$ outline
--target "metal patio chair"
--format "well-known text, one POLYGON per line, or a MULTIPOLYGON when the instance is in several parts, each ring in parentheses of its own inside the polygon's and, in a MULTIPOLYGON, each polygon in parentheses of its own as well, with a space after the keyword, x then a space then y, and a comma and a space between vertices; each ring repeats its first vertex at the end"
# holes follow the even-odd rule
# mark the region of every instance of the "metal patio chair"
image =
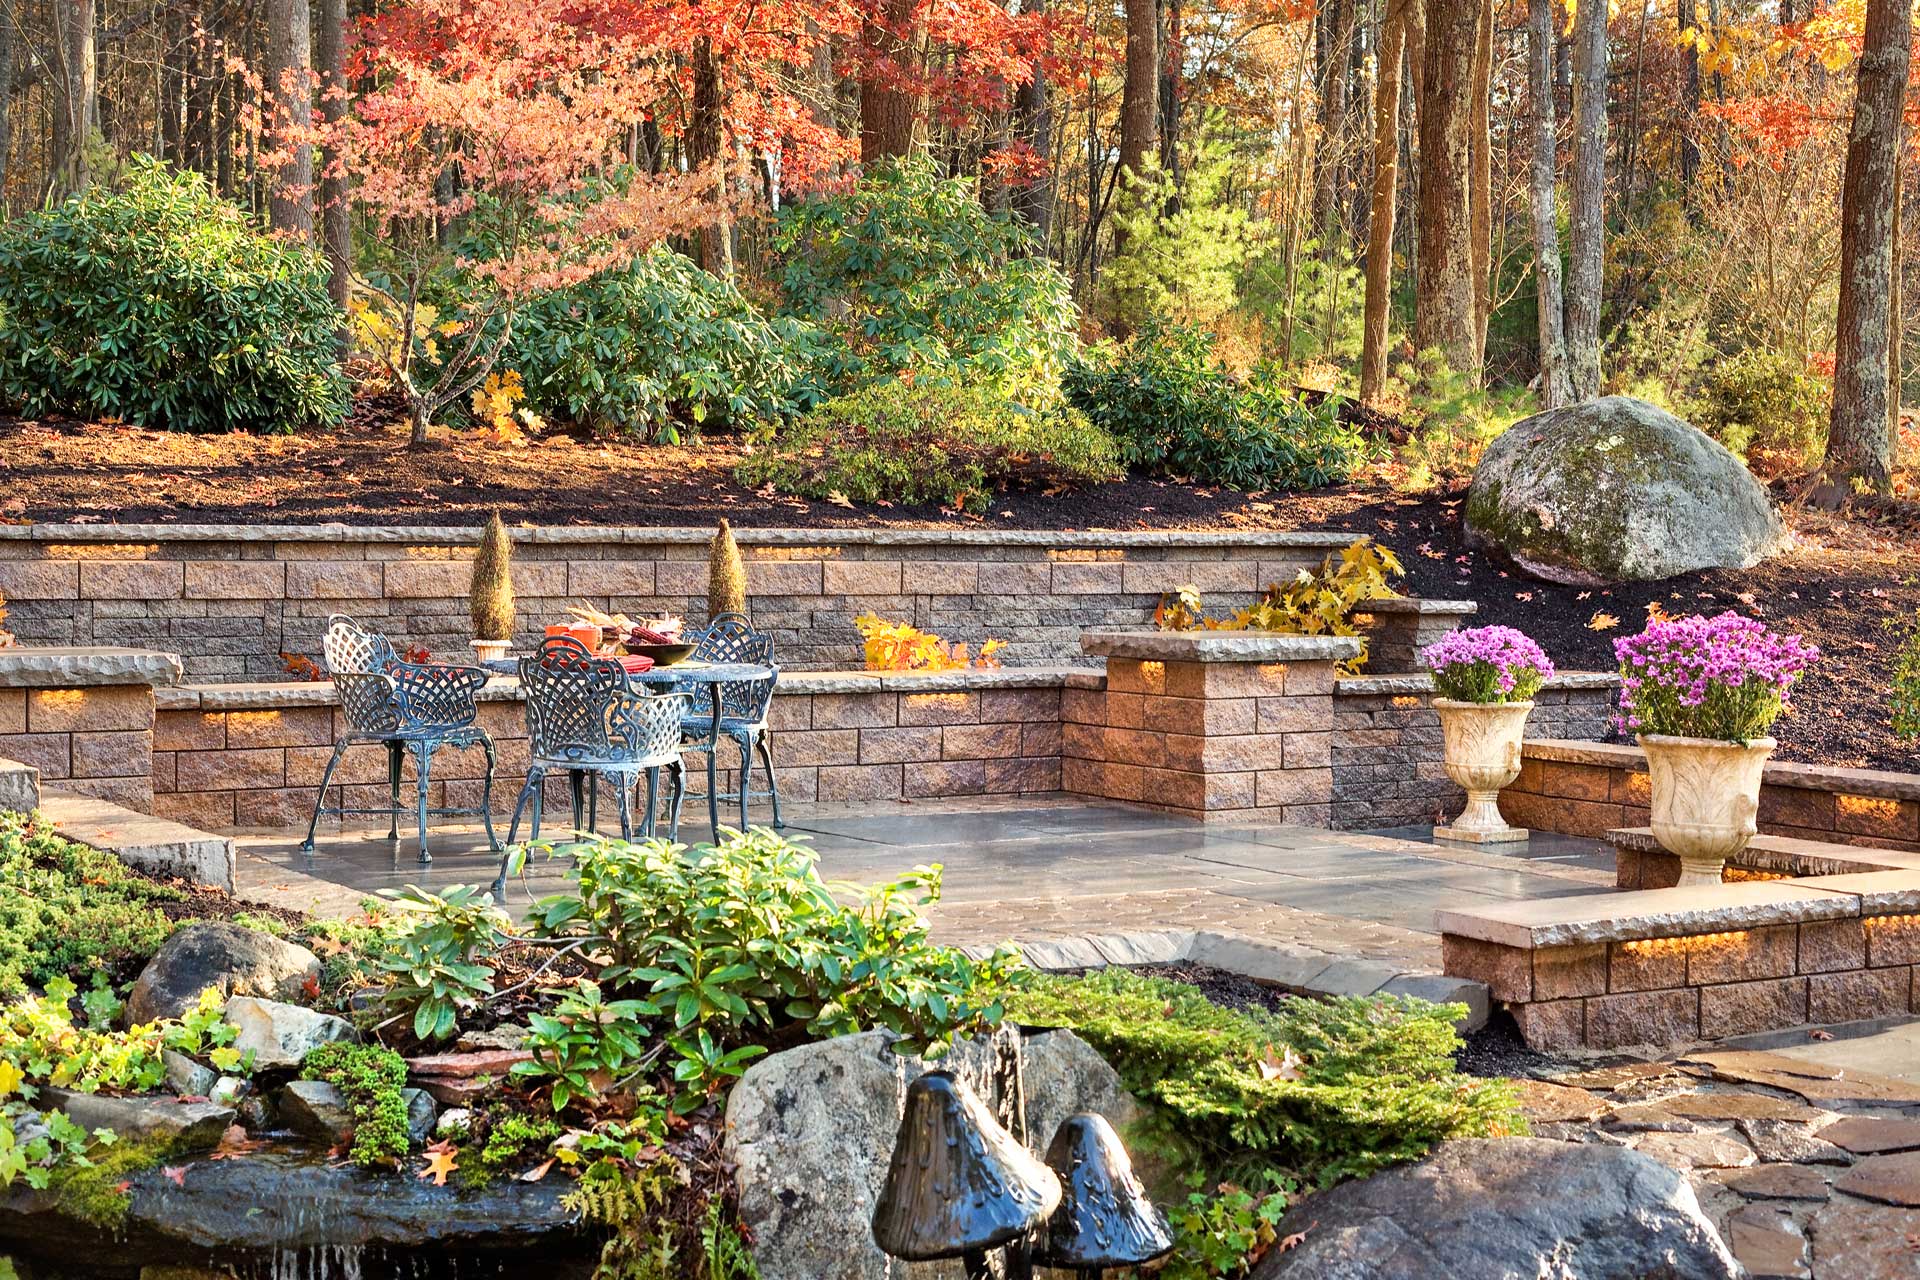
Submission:
POLYGON ((768 715, 780 668, 773 661, 773 638, 754 629, 744 613, 725 612, 716 616, 702 635, 690 658, 714 665, 744 663, 770 667, 770 674, 762 679, 693 686, 688 694, 691 705, 684 719, 685 749, 703 753, 707 756, 707 793, 711 830, 718 836, 717 754, 722 739, 730 741, 740 750, 738 797, 741 830, 747 828, 749 799, 766 797, 771 803, 773 828, 783 828, 777 781, 771 757, 768 715), (768 788, 760 792, 751 789, 752 761, 758 755, 768 788), (716 727, 713 711, 716 696, 720 702, 720 717, 716 727))
MULTIPOLYGON (((523 810, 530 815, 530 839, 538 840, 544 811, 544 780, 550 771, 566 770, 571 783, 574 829, 593 830, 597 813, 597 781, 603 776, 617 788, 621 836, 633 837, 631 794, 643 774, 647 782, 647 803, 640 828, 642 835, 653 835, 659 796, 659 773, 664 767, 670 775, 669 838, 676 838, 684 785, 679 728, 688 703, 685 694, 650 694, 634 688, 619 660, 597 656, 572 637, 550 637, 518 664, 529 736, 530 760, 527 778, 516 803, 508 838, 509 846, 515 841, 523 810), (596 785, 590 805, 585 787, 590 776, 596 785)), ((503 895, 509 854, 495 882, 496 901, 503 895)))
POLYGON ((403 754, 412 753, 416 771, 416 816, 420 843, 419 861, 429 863, 428 824, 429 817, 482 817, 491 849, 501 848, 491 822, 490 805, 496 750, 491 737, 477 725, 477 693, 488 681, 488 673, 477 667, 443 663, 401 662, 388 638, 343 615, 330 615, 323 643, 325 660, 348 726, 326 766, 302 851, 313 853, 318 820, 323 816, 390 816, 388 839, 398 841, 403 754), (388 753, 390 805, 384 808, 350 808, 325 805, 326 791, 346 751, 355 744, 385 745, 388 753), (479 746, 488 762, 479 808, 429 807, 432 755, 442 747, 468 748, 479 746))

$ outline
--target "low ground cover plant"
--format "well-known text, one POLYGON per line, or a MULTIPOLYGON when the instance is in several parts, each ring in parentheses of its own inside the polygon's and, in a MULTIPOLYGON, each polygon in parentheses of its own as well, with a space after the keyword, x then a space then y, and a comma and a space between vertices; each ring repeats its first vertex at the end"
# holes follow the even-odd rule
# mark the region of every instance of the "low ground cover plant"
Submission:
POLYGON ((1431 672, 1436 696, 1462 702, 1489 704, 1530 701, 1556 670, 1538 644, 1517 629, 1501 626, 1455 630, 1420 652, 1420 661, 1431 672))
POLYGON ((183 901, 183 892, 130 872, 116 857, 60 837, 48 823, 34 815, 0 810, 0 881, 8 890, 0 894, 0 999, 18 996, 62 977, 88 983, 95 972, 130 978, 134 969, 157 948, 174 927, 163 907, 183 901))
POLYGON ((970 657, 966 643, 948 642, 938 635, 902 622, 890 622, 872 613, 856 617, 855 624, 862 638, 864 667, 869 670, 934 672, 967 669, 993 669, 1001 665, 997 654, 1005 647, 1003 641, 991 638, 983 642, 977 654, 970 657))
POLYGON ((1821 654, 1797 635, 1777 635, 1759 621, 1730 611, 1711 618, 1700 615, 1651 618, 1643 633, 1614 641, 1622 679, 1619 720, 1622 728, 1636 733, 1745 742, 1765 736, 1776 719, 1788 709, 1792 686, 1821 654))
POLYGON ((954 510, 985 512, 994 495, 1010 489, 1055 489, 1118 479, 1122 473, 1114 442, 1079 411, 1063 405, 1037 407, 1005 398, 983 386, 938 386, 889 381, 822 404, 740 465, 737 475, 743 484, 822 501, 869 503, 935 503, 954 510))

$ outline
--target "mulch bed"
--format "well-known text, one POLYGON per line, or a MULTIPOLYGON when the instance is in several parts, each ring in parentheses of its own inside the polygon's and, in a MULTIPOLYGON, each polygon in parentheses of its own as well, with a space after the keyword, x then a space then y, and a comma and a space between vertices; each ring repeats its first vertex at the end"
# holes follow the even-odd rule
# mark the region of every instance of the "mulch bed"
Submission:
POLYGON ((510 521, 643 526, 708 524, 724 515, 740 526, 1139 529, 1332 529, 1372 535, 1406 561, 1408 593, 1479 601, 1478 624, 1508 624, 1529 632, 1565 669, 1611 669, 1613 639, 1639 630, 1651 605, 1673 612, 1742 610, 1821 645, 1826 658, 1802 685, 1795 713, 1779 726, 1780 759, 1909 770, 1912 748, 1892 735, 1886 699, 1899 638, 1920 607, 1920 503, 1873 501, 1837 518, 1787 505, 1799 547, 1753 570, 1698 573, 1660 583, 1587 590, 1540 583, 1463 544, 1461 488, 1409 496, 1382 485, 1357 485, 1305 494, 1245 494, 1141 477, 1063 495, 1010 493, 979 518, 922 506, 855 507, 774 497, 741 487, 730 474, 749 446, 738 438, 718 437, 694 447, 646 446, 557 434, 524 449, 444 433, 429 450, 409 451, 402 432, 384 424, 292 436, 188 436, 113 426, 0 420, 0 520, 54 522, 303 523, 478 525, 494 508, 510 521))

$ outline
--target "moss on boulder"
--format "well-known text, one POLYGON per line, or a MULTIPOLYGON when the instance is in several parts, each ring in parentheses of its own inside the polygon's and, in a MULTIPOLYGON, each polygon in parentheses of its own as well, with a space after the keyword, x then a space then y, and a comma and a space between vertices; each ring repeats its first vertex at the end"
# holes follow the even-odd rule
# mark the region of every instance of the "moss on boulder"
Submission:
POLYGON ((1785 531, 1768 495, 1735 455, 1689 424, 1647 402, 1614 395, 1521 420, 1492 443, 1478 464, 1466 504, 1466 533, 1470 545, 1500 551, 1524 571, 1549 581, 1585 585, 1637 580, 1658 580, 1702 568, 1748 568, 1783 547, 1785 531))

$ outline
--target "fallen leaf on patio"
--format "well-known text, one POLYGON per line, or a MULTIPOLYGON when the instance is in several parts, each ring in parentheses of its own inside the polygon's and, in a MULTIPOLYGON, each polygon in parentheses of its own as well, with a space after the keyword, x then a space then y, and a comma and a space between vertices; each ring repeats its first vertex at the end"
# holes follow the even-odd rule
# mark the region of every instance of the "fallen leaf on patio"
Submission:
POLYGON ((431 1178, 435 1186, 444 1186, 448 1174, 457 1170, 458 1166, 456 1158, 450 1144, 437 1144, 429 1149, 426 1163, 416 1176, 421 1179, 431 1178))
POLYGON ((1822 1030, 1815 1029, 1808 1033, 1810 1039, 1818 1041, 1830 1041, 1834 1039, 1833 1033, 1822 1030))

